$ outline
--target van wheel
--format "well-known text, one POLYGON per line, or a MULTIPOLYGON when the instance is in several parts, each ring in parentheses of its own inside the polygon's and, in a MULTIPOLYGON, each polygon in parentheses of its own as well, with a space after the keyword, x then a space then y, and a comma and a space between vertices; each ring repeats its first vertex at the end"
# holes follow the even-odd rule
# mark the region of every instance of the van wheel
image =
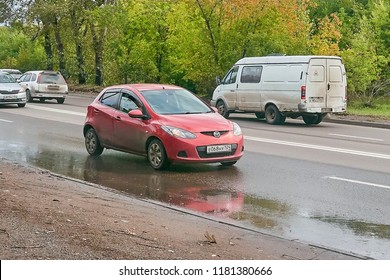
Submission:
POLYGON ((323 118, 327 115, 325 114, 319 114, 317 115, 318 117, 315 123, 313 124, 318 124, 322 122, 323 118))
POLYGON ((282 116, 279 111, 275 105, 269 105, 266 109, 265 114, 265 118, 267 123, 269 124, 276 125, 281 124, 282 120, 282 116))
POLYGON ((323 114, 317 114, 313 115, 307 116, 302 116, 302 117, 304 121, 307 125, 318 124, 322 121, 323 117, 323 114))
POLYGON ((217 110, 218 108, 218 113, 222 115, 223 117, 228 118, 229 116, 229 111, 228 111, 226 106, 224 102, 221 100, 219 100, 216 105, 217 110))
POLYGON ((265 117, 265 113, 263 112, 256 112, 255 114, 258 119, 264 119, 265 117))
POLYGON ((57 101, 58 104, 63 104, 65 99, 63 98, 58 98, 57 101))

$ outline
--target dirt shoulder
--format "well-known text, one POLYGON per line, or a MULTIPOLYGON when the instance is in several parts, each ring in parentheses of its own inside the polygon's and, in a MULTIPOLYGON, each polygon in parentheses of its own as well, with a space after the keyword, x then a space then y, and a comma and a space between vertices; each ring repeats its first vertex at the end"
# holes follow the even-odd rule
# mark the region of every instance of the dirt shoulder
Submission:
POLYGON ((0 164, 0 259, 76 259, 113 259, 162 259, 173 260, 178 259, 193 260, 234 259, 272 259, 276 260, 291 259, 357 259, 351 255, 254 232, 203 217, 183 212, 150 202, 128 197, 101 187, 61 177, 44 170, 38 169, 1 159, 0 164))

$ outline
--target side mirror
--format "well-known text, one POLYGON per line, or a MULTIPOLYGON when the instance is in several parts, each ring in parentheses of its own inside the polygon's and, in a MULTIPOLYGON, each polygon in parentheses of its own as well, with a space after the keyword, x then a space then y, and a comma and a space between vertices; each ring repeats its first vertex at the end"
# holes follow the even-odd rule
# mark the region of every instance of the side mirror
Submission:
POLYGON ((219 85, 221 84, 221 79, 218 75, 216 78, 216 84, 219 85))
POLYGON ((135 110, 131 110, 128 114, 131 118, 143 118, 144 116, 141 110, 137 109, 133 109, 135 110))

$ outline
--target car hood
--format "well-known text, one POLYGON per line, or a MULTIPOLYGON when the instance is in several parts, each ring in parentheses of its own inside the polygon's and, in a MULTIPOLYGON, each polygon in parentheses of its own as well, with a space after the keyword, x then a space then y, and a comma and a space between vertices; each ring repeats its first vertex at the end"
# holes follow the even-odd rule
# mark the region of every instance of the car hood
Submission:
POLYGON ((160 115, 160 123, 164 125, 172 126, 196 133, 196 132, 207 131, 213 131, 232 130, 232 126, 231 122, 223 117, 217 113, 206 113, 202 114, 191 114, 169 115, 160 115))
POLYGON ((0 83, 0 90, 5 91, 11 91, 18 90, 22 87, 17 83, 0 83))

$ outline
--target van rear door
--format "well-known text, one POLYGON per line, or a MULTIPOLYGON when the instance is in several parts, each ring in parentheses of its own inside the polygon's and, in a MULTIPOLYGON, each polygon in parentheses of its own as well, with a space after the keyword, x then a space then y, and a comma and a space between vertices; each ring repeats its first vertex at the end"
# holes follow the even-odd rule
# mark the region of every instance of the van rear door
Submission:
POLYGON ((327 69, 328 73, 327 78, 328 76, 327 87, 327 100, 326 107, 336 109, 345 106, 346 90, 346 74, 344 66, 341 60, 337 59, 327 59, 327 69))
POLYGON ((308 74, 306 84, 306 107, 309 113, 310 112, 316 113, 338 111, 340 107, 345 106, 346 80, 345 70, 340 58, 314 58, 310 60, 308 68, 308 74))

